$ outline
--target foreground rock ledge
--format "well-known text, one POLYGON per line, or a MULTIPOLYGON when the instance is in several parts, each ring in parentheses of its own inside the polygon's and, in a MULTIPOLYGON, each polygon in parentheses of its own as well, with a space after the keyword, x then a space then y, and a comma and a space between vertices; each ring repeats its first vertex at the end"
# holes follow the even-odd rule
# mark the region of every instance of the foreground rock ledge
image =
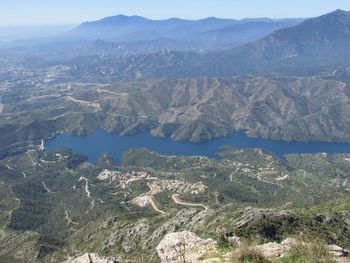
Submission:
POLYGON ((92 253, 87 253, 79 257, 72 259, 70 259, 62 263, 134 263, 133 261, 123 260, 120 259, 115 257, 101 257, 96 254, 92 253))
MULTIPOLYGON (((166 235, 156 248, 159 257, 162 263, 179 263, 183 262, 200 263, 228 262, 232 262, 232 257, 235 257, 236 249, 226 254, 220 256, 220 258, 213 258, 203 259, 203 256, 214 255, 219 252, 216 242, 211 239, 204 240, 192 232, 184 231, 185 232, 170 233, 166 235)), ((285 257, 292 246, 296 245, 300 242, 292 238, 288 238, 280 243, 271 242, 260 245, 253 246, 254 249, 261 252, 264 257, 271 260, 285 257)), ((330 253, 334 257, 334 261, 340 263, 349 262, 349 252, 341 247, 334 245, 327 246, 330 253)), ((234 241, 239 247, 240 241, 239 237, 234 237, 234 241)), ((304 245, 308 245, 307 243, 303 243, 304 245)))
POLYGON ((211 239, 207 239, 205 240, 199 237, 195 234, 187 231, 182 232, 170 233, 165 236, 159 244, 156 249, 159 256, 162 262, 170 263, 187 262, 199 262, 199 259, 208 253, 216 251, 216 242, 211 239))

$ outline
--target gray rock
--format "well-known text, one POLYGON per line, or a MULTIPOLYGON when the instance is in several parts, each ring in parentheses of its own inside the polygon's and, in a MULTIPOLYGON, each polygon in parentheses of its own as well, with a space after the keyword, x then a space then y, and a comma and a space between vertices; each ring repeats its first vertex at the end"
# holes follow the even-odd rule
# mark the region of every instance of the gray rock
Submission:
POLYGON ((156 249, 159 257, 162 263, 167 263, 190 262, 194 263, 196 262, 200 262, 200 258, 204 256, 207 252, 208 253, 217 251, 216 246, 216 242, 210 239, 205 240, 199 237, 192 232, 186 231, 181 232, 170 233, 165 236, 159 244, 156 249))
POLYGON ((75 258, 70 259, 62 263, 135 263, 135 262, 127 260, 123 260, 119 258, 115 257, 100 257, 99 255, 92 253, 87 253, 83 255, 75 258))
POLYGON ((330 224, 334 221, 333 220, 330 216, 323 214, 317 214, 313 219, 323 224, 330 224))

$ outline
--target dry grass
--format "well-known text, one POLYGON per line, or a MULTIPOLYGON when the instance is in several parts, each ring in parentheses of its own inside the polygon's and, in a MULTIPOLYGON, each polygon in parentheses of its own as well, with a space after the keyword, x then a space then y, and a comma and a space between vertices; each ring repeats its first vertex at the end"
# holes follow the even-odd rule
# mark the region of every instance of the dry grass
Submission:
POLYGON ((257 248, 258 242, 244 242, 232 253, 231 258, 231 262, 238 263, 334 263, 336 262, 333 258, 325 242, 320 240, 306 240, 300 237, 299 236, 297 244, 291 246, 283 258, 278 258, 272 259, 266 258, 262 252, 257 248))
POLYGON ((301 240, 298 244, 292 246, 285 257, 278 261, 280 263, 333 263, 335 262, 332 257, 326 245, 323 241, 316 240, 311 243, 302 242, 301 240))
POLYGON ((236 251, 232 253, 232 257, 231 258, 232 262, 243 263, 270 263, 271 261, 266 258, 259 249, 256 248, 256 244, 243 243, 236 251))

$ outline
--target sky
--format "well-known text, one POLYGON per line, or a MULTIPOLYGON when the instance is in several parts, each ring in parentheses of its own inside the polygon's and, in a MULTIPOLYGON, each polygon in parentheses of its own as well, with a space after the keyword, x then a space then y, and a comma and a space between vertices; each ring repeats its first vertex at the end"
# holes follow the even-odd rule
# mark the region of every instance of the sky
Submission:
POLYGON ((44 25, 75 25, 85 21, 90 21, 99 19, 105 17, 119 14, 132 15, 138 15, 154 19, 163 19, 172 17, 176 17, 190 19, 197 19, 212 16, 223 18, 231 18, 236 19, 258 17, 285 18, 290 17, 312 17, 327 13, 336 9, 350 10, 350 0, 0 0, 0 27, 44 25))

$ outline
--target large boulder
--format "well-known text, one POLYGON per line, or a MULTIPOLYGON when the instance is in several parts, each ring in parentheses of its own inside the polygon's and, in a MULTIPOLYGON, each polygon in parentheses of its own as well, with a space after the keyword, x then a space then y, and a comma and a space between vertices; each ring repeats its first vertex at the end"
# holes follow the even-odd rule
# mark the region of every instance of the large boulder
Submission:
POLYGON ((269 258, 283 257, 285 254, 292 246, 297 244, 299 242, 298 241, 292 238, 288 238, 281 242, 282 243, 271 242, 256 246, 256 249, 261 252, 264 256, 264 257, 269 258))
POLYGON ((187 231, 170 233, 165 236, 159 244, 156 249, 162 263, 167 263, 200 262, 199 259, 206 254, 216 251, 216 242, 210 239, 205 240, 199 237, 195 234, 191 232, 187 231))

